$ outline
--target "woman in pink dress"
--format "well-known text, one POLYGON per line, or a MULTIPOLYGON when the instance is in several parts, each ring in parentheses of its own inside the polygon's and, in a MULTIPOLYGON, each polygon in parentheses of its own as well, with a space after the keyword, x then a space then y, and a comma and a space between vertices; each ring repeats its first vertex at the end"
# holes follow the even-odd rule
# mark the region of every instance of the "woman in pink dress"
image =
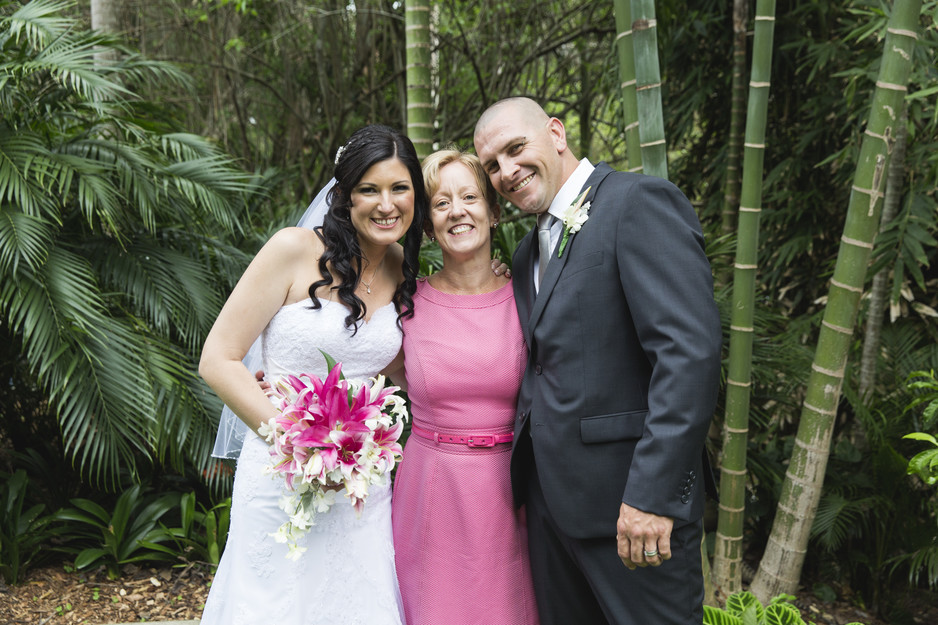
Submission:
POLYGON ((490 263, 492 230, 497 224, 499 210, 493 190, 477 157, 454 150, 444 150, 426 158, 423 168, 431 209, 427 232, 439 243, 443 256, 443 269, 418 283, 412 317, 405 320, 403 349, 408 392, 412 405, 412 428, 394 484, 392 519, 397 571, 408 625, 532 625, 538 622, 529 566, 524 518, 513 506, 509 470, 514 412, 526 354, 510 280, 493 274, 490 263))

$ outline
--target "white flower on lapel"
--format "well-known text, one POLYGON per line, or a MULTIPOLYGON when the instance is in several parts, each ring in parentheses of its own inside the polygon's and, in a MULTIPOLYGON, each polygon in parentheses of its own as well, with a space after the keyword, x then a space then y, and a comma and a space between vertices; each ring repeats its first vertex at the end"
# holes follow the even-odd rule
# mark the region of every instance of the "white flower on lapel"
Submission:
POLYGON ((589 187, 581 193, 567 209, 563 217, 564 228, 561 241, 558 252, 558 258, 561 257, 568 241, 569 237, 577 233, 588 218, 588 213, 590 206, 590 202, 582 203, 591 188, 589 187))

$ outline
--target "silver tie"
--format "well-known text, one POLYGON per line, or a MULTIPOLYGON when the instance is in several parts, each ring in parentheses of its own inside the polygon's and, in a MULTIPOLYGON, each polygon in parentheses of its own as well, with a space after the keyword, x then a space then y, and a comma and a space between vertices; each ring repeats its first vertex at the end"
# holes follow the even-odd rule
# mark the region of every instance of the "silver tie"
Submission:
POLYGON ((549 212, 538 216, 537 222, 538 232, 539 258, 539 264, 537 282, 538 288, 541 282, 551 255, 550 234, 550 229, 555 219, 549 212))

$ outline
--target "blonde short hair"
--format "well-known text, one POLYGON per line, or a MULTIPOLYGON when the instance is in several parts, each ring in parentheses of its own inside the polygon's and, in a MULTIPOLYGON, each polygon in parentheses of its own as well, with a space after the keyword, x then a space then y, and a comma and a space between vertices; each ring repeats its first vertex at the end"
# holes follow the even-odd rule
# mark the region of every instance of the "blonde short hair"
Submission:
POLYGON ((455 162, 459 162, 469 168, 475 178, 484 199, 493 213, 498 216, 500 211, 495 190, 483 168, 480 160, 477 156, 454 147, 450 147, 435 152, 424 159, 422 169, 428 199, 439 189, 440 181, 440 172, 445 166, 455 162))

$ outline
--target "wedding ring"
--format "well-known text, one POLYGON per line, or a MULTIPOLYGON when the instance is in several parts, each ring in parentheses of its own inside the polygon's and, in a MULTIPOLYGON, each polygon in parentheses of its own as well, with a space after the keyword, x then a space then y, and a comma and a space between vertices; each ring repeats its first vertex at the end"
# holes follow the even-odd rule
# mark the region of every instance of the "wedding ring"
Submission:
POLYGON ((648 551, 649 550, 644 550, 643 552, 645 557, 648 558, 654 557, 658 555, 658 550, 648 551))

